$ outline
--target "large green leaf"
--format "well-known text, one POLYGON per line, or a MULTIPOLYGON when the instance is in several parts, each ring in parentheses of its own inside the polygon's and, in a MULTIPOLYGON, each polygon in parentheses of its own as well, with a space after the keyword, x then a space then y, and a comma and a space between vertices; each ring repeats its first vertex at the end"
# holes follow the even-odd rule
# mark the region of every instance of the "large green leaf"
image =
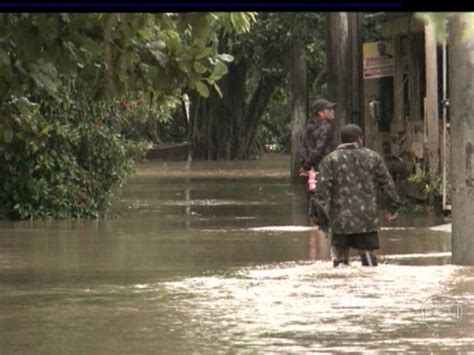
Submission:
POLYGON ((169 50, 177 55, 181 54, 183 51, 183 45, 178 33, 174 32, 170 32, 167 41, 168 46, 169 50))
POLYGON ((221 78, 224 75, 228 73, 228 69, 226 65, 222 61, 218 60, 217 60, 214 67, 213 73, 211 77, 212 79, 217 80, 221 78))
POLYGON ((194 69, 197 73, 201 74, 205 73, 208 69, 200 63, 198 62, 194 62, 193 67, 194 65, 194 69))
POLYGON ((222 54, 218 54, 217 57, 219 59, 225 62, 231 62, 235 59, 234 58, 232 55, 223 53, 222 54))
POLYGON ((198 81, 195 83, 196 89, 200 95, 206 98, 209 96, 209 89, 203 82, 199 81, 198 81))
POLYGON ((212 55, 214 50, 212 47, 205 47, 200 53, 196 55, 195 59, 198 60, 203 59, 212 55))
POLYGON ((185 74, 193 76, 191 75, 193 74, 192 72, 193 64, 189 61, 185 61, 187 62, 179 62, 178 67, 179 65, 179 69, 185 73, 185 74))
POLYGON ((221 99, 223 96, 222 92, 220 88, 216 82, 213 82, 212 84, 214 88, 218 94, 221 99))
POLYGON ((207 40, 209 30, 209 26, 207 17, 202 13, 191 14, 191 19, 190 23, 192 28, 192 36, 195 41, 199 42, 203 42, 207 40))

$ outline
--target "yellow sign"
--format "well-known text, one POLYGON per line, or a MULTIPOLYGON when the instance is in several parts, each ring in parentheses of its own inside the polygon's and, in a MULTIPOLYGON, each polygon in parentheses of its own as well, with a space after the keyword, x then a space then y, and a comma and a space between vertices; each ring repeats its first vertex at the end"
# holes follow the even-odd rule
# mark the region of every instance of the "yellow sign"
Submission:
POLYGON ((381 41, 377 42, 363 43, 363 75, 364 79, 380 78, 381 77, 393 76, 393 41, 381 41))

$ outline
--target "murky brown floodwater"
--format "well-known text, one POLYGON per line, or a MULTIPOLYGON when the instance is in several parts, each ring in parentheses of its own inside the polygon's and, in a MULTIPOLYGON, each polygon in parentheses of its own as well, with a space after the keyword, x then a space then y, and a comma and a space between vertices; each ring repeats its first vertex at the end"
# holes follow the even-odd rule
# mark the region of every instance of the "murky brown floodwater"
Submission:
POLYGON ((345 269, 332 269, 326 239, 308 225, 305 194, 302 188, 288 184, 288 156, 271 155, 257 162, 194 162, 188 171, 184 162, 149 162, 125 188, 123 198, 116 210, 123 211, 117 219, 102 221, 0 222, 0 354, 62 354, 67 353, 108 354, 123 353, 198 354, 221 353, 291 353, 389 351, 465 353, 474 351, 474 268, 450 266, 450 233, 430 231, 426 226, 443 223, 435 219, 405 217, 381 231, 381 255, 385 263, 376 268, 362 268, 357 258, 345 269))

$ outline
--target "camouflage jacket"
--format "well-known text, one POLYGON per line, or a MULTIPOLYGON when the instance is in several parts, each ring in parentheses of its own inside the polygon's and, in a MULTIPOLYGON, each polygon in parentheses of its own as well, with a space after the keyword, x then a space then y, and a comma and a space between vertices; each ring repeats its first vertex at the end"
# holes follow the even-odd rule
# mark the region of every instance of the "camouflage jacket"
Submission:
POLYGON ((377 207, 379 203, 383 209, 394 212, 401 206, 400 199, 395 189, 393 180, 381 156, 376 152, 364 147, 359 147, 356 143, 343 145, 324 158, 320 165, 317 180, 317 186, 314 196, 317 202, 323 205, 328 213, 332 233, 339 234, 349 234, 378 231, 378 218, 377 207))
POLYGON ((331 125, 327 120, 313 119, 308 122, 307 126, 298 149, 298 157, 304 169, 309 170, 313 167, 316 171, 323 158, 333 150, 332 131, 331 125))

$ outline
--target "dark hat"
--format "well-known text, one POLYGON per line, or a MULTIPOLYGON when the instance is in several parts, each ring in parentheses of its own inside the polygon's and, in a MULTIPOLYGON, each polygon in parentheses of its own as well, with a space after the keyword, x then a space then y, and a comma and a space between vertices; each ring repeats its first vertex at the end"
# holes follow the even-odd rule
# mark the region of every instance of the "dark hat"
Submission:
POLYGON ((319 99, 315 101, 314 101, 312 105, 312 110, 315 111, 319 112, 324 110, 325 109, 332 109, 336 107, 336 103, 331 102, 325 99, 319 99))

